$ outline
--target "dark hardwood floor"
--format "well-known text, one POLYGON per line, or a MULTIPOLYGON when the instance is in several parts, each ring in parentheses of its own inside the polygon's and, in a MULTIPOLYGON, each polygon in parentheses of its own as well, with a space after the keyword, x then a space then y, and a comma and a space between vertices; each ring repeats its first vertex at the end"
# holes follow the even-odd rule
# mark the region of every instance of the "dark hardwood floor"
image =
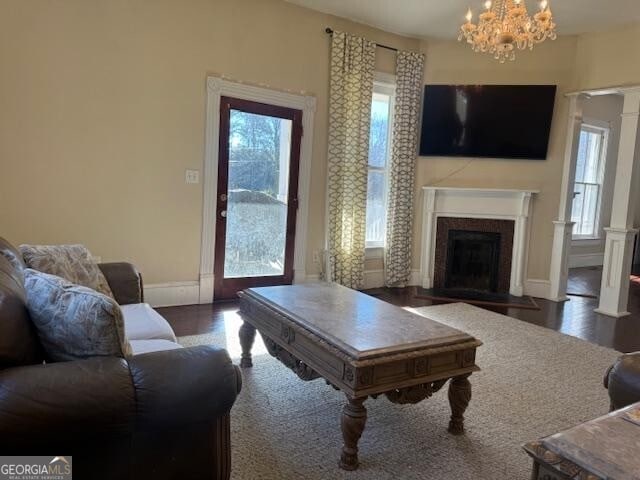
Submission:
POLYGON ((602 274, 602 267, 584 267, 571 269, 567 289, 568 296, 581 296, 597 298, 599 293, 602 274))
MULTIPOLYGON (((554 330, 624 352, 640 350, 640 277, 632 277, 629 305, 632 315, 618 319, 598 314, 593 311, 598 305, 598 299, 581 296, 571 296, 569 301, 562 303, 556 303, 541 299, 536 299, 536 303, 540 306, 540 310, 529 310, 499 307, 482 307, 514 318, 554 330)), ((237 329, 239 324, 237 313, 238 304, 234 301, 212 304, 162 308, 157 310, 169 321, 177 336, 193 335, 218 331, 222 332, 229 328, 237 329)), ((570 270, 569 293, 578 293, 582 295, 598 295, 602 270, 587 267, 570 270)), ((410 306, 414 307, 431 305, 435 303, 425 299, 418 299, 413 296, 414 289, 410 287, 403 289, 377 289, 366 292, 398 306, 410 306)))

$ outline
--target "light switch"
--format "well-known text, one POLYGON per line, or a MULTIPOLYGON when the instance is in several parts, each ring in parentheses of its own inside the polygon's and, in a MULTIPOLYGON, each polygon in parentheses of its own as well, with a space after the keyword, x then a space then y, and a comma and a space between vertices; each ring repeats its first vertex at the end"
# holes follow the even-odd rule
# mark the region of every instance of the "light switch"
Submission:
POLYGON ((199 182, 199 170, 193 170, 187 169, 185 172, 185 182, 188 184, 198 184, 199 182))

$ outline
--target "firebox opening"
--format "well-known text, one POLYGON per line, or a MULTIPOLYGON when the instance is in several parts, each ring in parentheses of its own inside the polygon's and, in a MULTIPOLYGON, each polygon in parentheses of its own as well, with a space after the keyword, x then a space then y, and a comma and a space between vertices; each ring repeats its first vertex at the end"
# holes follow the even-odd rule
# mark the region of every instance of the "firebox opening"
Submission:
POLYGON ((501 234, 496 232, 486 232, 452 229, 448 231, 446 268, 445 277, 445 289, 460 289, 484 292, 498 292, 500 248, 501 240, 501 234))

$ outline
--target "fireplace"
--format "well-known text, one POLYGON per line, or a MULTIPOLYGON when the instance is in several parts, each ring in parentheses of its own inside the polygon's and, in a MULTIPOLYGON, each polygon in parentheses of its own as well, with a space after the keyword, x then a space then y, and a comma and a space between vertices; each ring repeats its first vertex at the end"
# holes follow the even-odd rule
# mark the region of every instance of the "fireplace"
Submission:
MULTIPOLYGON (((528 240, 533 199, 537 191, 531 190, 476 188, 462 188, 439 186, 424 186, 423 192, 421 261, 419 274, 421 279, 420 286, 425 289, 446 288, 446 274, 449 244, 449 230, 500 234, 496 294, 501 295, 508 292, 513 297, 523 296, 525 288, 526 263, 528 256, 528 240)), ((473 287, 465 286, 471 291, 473 287)))
POLYGON ((500 249, 500 234, 491 232, 480 232, 461 230, 449 230, 445 276, 445 289, 465 289, 497 293, 500 249))
POLYGON ((508 293, 510 289, 510 281, 514 228, 514 222, 510 220, 446 217, 437 218, 434 289, 449 289, 491 293, 508 293))

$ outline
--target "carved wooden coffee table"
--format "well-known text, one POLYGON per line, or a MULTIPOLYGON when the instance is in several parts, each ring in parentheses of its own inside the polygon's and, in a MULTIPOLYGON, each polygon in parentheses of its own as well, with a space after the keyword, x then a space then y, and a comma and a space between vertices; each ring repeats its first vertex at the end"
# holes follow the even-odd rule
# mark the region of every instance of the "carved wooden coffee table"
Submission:
POLYGON ((367 414, 364 404, 367 397, 375 398, 383 394, 393 403, 403 404, 420 402, 442 388, 449 381, 448 396, 452 412, 448 430, 454 434, 463 434, 463 415, 471 398, 471 387, 468 377, 479 369, 475 364, 475 351, 482 343, 465 333, 353 290, 334 284, 320 283, 246 289, 240 293, 240 313, 244 321, 240 331, 240 341, 242 348, 241 367, 252 367, 251 350, 257 329, 261 334, 269 353, 295 372, 303 380, 312 380, 321 377, 329 384, 345 393, 347 400, 342 413, 341 427, 344 443, 339 464, 345 471, 358 468, 357 445, 365 426, 367 414))

